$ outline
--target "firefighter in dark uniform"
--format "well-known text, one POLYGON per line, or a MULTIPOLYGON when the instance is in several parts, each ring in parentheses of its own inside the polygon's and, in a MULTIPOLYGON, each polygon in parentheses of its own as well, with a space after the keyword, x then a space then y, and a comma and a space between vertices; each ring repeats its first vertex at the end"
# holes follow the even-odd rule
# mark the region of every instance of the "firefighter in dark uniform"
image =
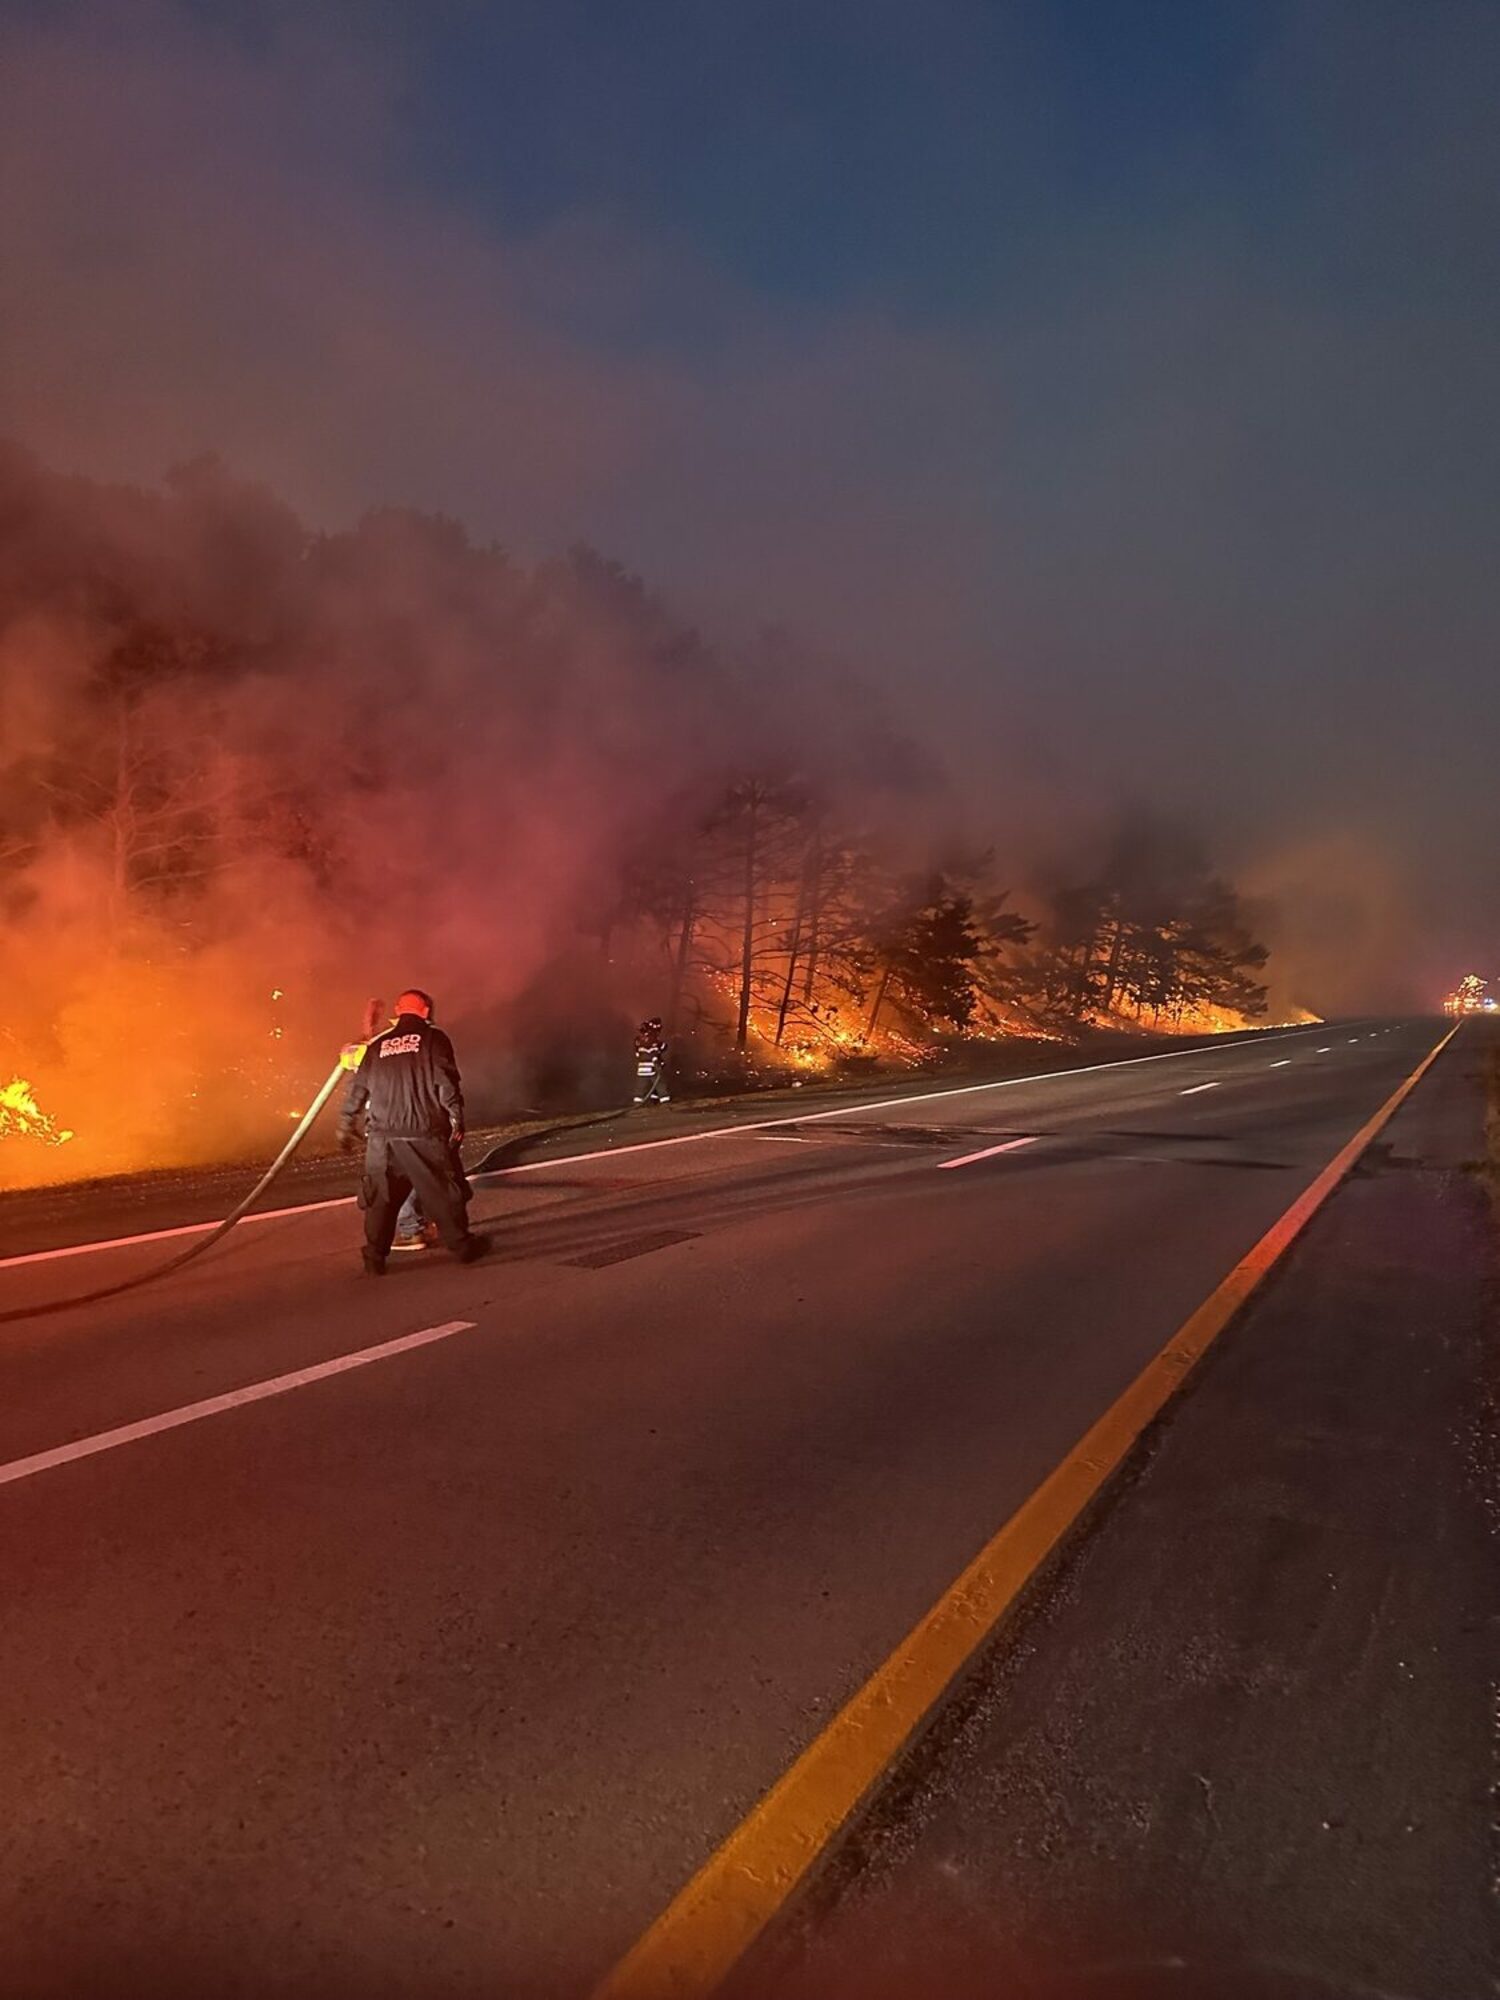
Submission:
POLYGON ((432 1023, 433 1002, 427 994, 412 988, 398 998, 394 1023, 370 1040, 349 1085, 339 1123, 340 1142, 346 1151, 356 1148, 359 1116, 365 1115, 365 1166, 360 1198, 365 1224, 364 1269, 373 1276, 384 1273, 401 1207, 413 1191, 447 1249, 462 1262, 472 1261, 489 1247, 487 1239, 469 1232, 467 1210, 469 1190, 459 1155, 464 1132, 464 1107, 459 1073, 450 1038, 432 1023))

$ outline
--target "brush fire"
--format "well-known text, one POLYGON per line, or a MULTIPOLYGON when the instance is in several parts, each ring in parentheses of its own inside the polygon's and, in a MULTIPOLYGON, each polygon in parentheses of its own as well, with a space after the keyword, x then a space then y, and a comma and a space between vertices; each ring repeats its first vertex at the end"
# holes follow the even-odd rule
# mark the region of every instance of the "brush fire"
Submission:
POLYGON ((479 1116, 565 1096, 561 1074, 605 1104, 628 1092, 631 1019, 662 1016, 684 1077, 731 1088, 969 1057, 1010 1038, 1064 1040, 1099 1026, 1211 1034, 1265 1017, 1264 960, 1241 901, 1185 829, 1137 815, 1099 826, 1078 862, 1013 901, 997 858, 956 838, 957 804, 877 716, 805 659, 719 657, 636 580, 587 550, 531 567, 415 513, 377 512, 343 533, 313 533, 270 495, 207 463, 181 471, 157 494, 60 478, 16 452, 0 452, 0 494, 11 550, 0 602, 0 945, 29 978, 1 1043, 0 1178, 9 1186, 255 1157, 279 1145, 375 986, 426 985, 460 1044, 479 1116))

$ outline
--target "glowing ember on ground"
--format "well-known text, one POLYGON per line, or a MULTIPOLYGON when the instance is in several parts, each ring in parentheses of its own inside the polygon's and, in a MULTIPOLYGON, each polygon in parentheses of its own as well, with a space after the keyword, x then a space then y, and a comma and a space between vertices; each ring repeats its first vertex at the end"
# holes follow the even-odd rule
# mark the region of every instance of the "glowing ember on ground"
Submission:
POLYGON ((37 1104, 30 1084, 19 1076, 0 1088, 0 1138, 28 1137, 47 1145, 63 1145, 74 1138, 73 1130, 60 1128, 37 1104))
MULTIPOLYGON (((1240 1032, 1269 1025, 1287 1025, 1291 1023, 1273 1023, 1253 1018, 1235 1008, 1207 1003, 1198 1003, 1162 1010, 1124 1005, 1117 1008, 1113 1017, 1097 1014, 1093 1018, 1099 1025, 1120 1025, 1141 1026, 1152 1032, 1177 1035, 1210 1035, 1240 1032)), ((1307 1021, 1317 1020, 1316 1016, 1307 1015, 1307 1021)))

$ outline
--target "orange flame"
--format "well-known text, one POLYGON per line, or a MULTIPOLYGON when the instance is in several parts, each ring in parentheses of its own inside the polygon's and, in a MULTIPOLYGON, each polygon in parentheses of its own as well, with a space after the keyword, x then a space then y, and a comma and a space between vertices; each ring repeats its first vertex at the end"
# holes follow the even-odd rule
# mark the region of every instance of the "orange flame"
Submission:
POLYGON ((0 1088, 0 1139, 28 1137, 47 1145, 61 1146, 75 1137, 71 1129, 59 1128, 51 1117, 41 1110, 27 1081, 17 1076, 0 1088))

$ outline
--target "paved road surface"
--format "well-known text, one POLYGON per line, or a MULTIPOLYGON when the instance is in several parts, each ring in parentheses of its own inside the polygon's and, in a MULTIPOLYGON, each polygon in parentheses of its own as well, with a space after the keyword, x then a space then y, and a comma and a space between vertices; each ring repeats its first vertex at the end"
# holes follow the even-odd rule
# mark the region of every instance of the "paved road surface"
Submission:
MULTIPOLYGON (((0 1649, 0 1741, 10 1809, 0 1836, 5 1994, 540 1995, 580 1992, 615 1958, 1090 1422, 1438 1037, 1431 1022, 1285 1032, 1147 1061, 538 1166, 483 1187, 476 1215, 498 1228, 501 1254, 478 1268, 410 1258, 377 1284, 360 1278, 348 1209, 264 1222, 163 1286, 0 1332, 0 1470, 32 1455, 431 1328, 473 1323, 419 1347, 0 1485, 0 1542, 11 1587, 0 1649)), ((125 1275, 162 1252, 140 1245, 0 1269, 0 1310, 125 1275)))
POLYGON ((1108 1509, 993 1652, 816 1887, 741 1966, 730 1992, 790 2000, 902 2000, 919 1991, 972 2000, 1324 2000, 1335 1995, 1477 2000, 1500 1989, 1494 1827, 1496 1532, 1500 1525, 1493 1211, 1470 1166, 1484 1149, 1479 1068, 1489 1036, 1475 1023, 1395 1119, 1268 1286, 1214 1350, 1108 1509))

